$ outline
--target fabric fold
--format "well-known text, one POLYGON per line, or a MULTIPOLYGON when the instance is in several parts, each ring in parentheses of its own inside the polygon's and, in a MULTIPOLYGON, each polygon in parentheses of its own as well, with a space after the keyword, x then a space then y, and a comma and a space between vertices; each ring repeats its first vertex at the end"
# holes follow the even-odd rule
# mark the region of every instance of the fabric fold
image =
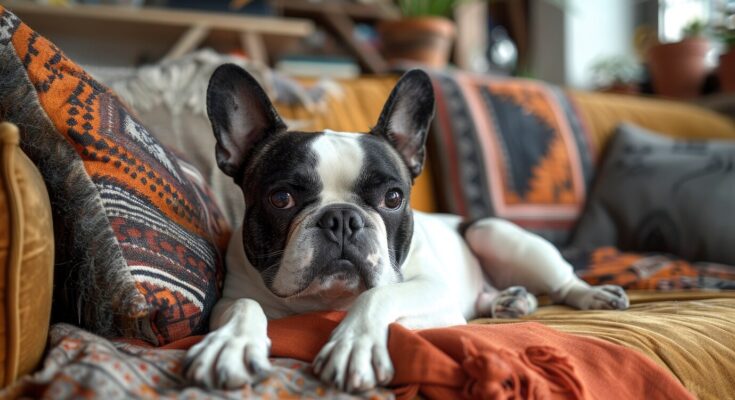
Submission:
MULTIPOLYGON (((671 374, 638 352, 619 345, 588 337, 566 334, 537 323, 525 322, 499 325, 469 325, 413 331, 392 323, 389 333, 389 349, 396 372, 391 386, 398 399, 409 399, 418 394, 430 399, 462 398, 473 399, 507 399, 514 398, 543 399, 609 399, 632 398, 661 399, 686 399, 694 397, 671 374)), ((295 358, 307 362, 311 362, 344 315, 343 311, 302 315, 271 321, 268 332, 272 342, 272 356, 295 358)))

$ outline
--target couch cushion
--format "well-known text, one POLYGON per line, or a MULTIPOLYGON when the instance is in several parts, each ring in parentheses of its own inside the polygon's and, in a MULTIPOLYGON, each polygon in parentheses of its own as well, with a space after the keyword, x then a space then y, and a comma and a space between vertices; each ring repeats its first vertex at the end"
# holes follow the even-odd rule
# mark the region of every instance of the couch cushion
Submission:
POLYGON ((623 124, 608 147, 603 165, 599 171, 585 211, 570 243, 570 249, 590 250, 603 246, 615 246, 625 251, 650 252, 654 251, 672 254, 690 261, 703 261, 735 265, 735 227, 733 216, 735 212, 735 140, 678 140, 656 134, 630 124, 623 124))
POLYGON ((489 216, 505 218, 541 235, 558 245, 564 243, 583 206, 592 167, 586 134, 564 93, 560 89, 537 81, 496 78, 459 73, 451 74, 436 73, 434 77, 437 102, 435 125, 430 141, 430 156, 434 164, 434 172, 438 179, 443 209, 472 219, 489 216))
POLYGON ((14 125, 3 122, 0 126, 0 363, 0 388, 10 384, 18 377, 31 372, 40 360, 44 350, 49 323, 53 285, 54 244, 51 208, 47 191, 41 176, 35 166, 19 148, 19 133, 14 125))
POLYGON ((569 91, 568 95, 590 135, 593 155, 599 156, 615 132, 618 125, 624 122, 629 122, 650 130, 664 133, 679 138, 735 138, 735 122, 720 114, 685 102, 645 97, 593 92, 569 91))
POLYGON ((108 88, 98 83, 64 55, 61 51, 0 6, 0 63, 3 67, 0 89, 0 106, 6 118, 22 127, 22 147, 39 168, 49 188, 55 217, 57 251, 54 319, 74 322, 104 335, 139 337, 154 343, 162 344, 206 329, 209 311, 218 298, 223 275, 223 254, 229 235, 227 226, 197 172, 174 156, 153 137, 108 88))

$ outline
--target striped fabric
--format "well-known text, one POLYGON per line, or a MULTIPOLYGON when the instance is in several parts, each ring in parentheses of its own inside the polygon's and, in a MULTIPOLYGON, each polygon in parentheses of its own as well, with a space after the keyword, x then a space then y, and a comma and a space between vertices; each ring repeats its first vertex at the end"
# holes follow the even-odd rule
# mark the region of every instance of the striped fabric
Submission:
POLYGON ((556 245, 563 245, 567 240, 571 229, 582 210, 592 172, 592 161, 586 133, 565 94, 558 88, 536 81, 517 79, 501 79, 455 72, 433 74, 437 103, 437 112, 430 140, 430 152, 441 193, 441 209, 473 219, 490 216, 505 218, 546 238, 556 245))
MULTIPOLYGON (((56 227, 56 243, 60 246, 71 243, 83 254, 72 254, 69 259, 57 259, 57 288, 75 287, 77 298, 69 298, 69 291, 55 301, 55 310, 69 309, 80 314, 69 318, 87 328, 108 335, 137 337, 159 345, 206 331, 209 312, 219 296, 224 273, 223 257, 229 236, 229 229, 201 176, 194 168, 179 159, 160 144, 110 90, 97 82, 52 44, 0 5, 0 74, 8 74, 12 64, 21 78, 13 80, 13 87, 2 86, 0 96, 10 97, 20 93, 31 93, 24 109, 7 108, 7 118, 25 127, 24 144, 46 179, 58 215, 65 219, 76 198, 89 207, 78 209, 79 215, 71 216, 72 223, 56 227), (37 129, 37 116, 47 116, 51 129, 37 129), (73 149, 65 153, 41 152, 54 146, 73 149), (63 194, 77 192, 85 196, 63 198, 63 194), (144 305, 131 306, 129 299, 144 301, 144 305), (67 159, 45 160, 61 154, 67 154, 67 159), (84 166, 78 170, 65 167, 76 163, 84 166), (102 218, 98 218, 94 207, 101 207, 102 218), (97 250, 104 247, 107 251, 105 257, 97 250), (87 242, 79 243, 81 237, 89 238, 87 242), (78 236, 70 242, 67 236, 78 236), (75 178, 76 186, 68 187, 75 178)), ((80 253, 62 248, 57 254, 80 253)))

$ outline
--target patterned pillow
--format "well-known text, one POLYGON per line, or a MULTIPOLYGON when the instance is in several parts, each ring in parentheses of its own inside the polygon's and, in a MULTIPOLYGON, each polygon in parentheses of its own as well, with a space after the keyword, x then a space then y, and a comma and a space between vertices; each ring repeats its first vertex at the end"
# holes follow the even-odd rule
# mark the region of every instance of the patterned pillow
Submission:
POLYGON ((442 209, 471 219, 489 216, 505 218, 541 235, 557 245, 564 244, 583 207, 592 169, 587 136, 564 93, 558 88, 536 81, 517 79, 506 79, 460 73, 436 73, 434 77, 437 106, 435 124, 430 141, 430 152, 444 197, 440 200, 442 209))
POLYGON ((569 247, 578 250, 588 250, 603 246, 615 246, 625 251, 669 253, 689 261, 700 261, 735 265, 735 154, 735 140, 681 140, 658 134, 630 124, 622 124, 609 144, 583 216, 581 217, 569 247))
POLYGON ((57 321, 70 321, 103 335, 137 337, 156 344, 162 344, 206 330, 209 311, 219 296, 223 274, 223 254, 229 235, 228 228, 198 173, 159 144, 109 89, 101 85, 70 60, 56 47, 31 29, 6 9, 0 9, 0 116, 19 125, 23 133, 21 146, 39 168, 49 189, 52 203, 57 247, 53 317, 57 321))

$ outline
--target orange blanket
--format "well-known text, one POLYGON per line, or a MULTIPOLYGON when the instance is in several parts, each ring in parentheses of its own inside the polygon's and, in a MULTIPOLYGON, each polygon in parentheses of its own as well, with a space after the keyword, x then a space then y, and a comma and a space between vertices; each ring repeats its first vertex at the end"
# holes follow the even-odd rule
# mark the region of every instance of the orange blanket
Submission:
MULTIPOLYGON (((595 338, 565 334, 537 323, 515 323, 495 325, 470 325, 413 331, 396 324, 390 325, 389 348, 396 372, 391 384, 399 400, 412 398, 419 394, 430 399, 470 398, 475 399, 554 399, 558 398, 633 399, 691 399, 695 398, 671 374, 639 352, 595 338)), ((311 362, 343 316, 343 311, 300 315, 269 322, 268 334, 272 341, 272 356, 293 358, 311 362)), ((167 348, 188 348, 201 338, 193 337, 170 344, 167 348)))

